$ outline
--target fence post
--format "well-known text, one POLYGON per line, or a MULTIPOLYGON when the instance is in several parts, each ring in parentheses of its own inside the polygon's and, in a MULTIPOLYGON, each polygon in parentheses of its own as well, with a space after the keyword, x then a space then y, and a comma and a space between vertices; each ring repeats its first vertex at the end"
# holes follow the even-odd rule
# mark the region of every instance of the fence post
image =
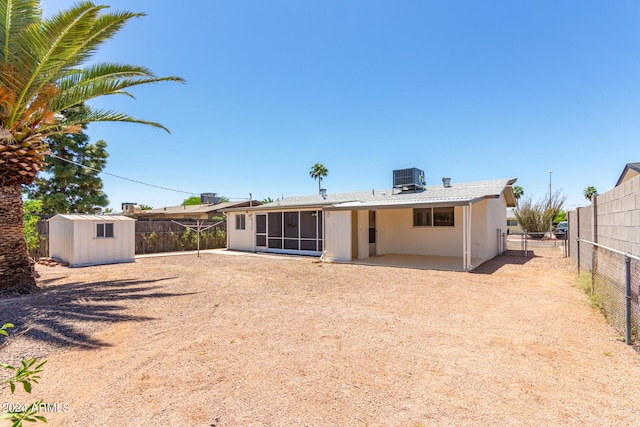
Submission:
POLYGON ((575 240, 577 240, 577 263, 578 273, 580 273, 580 241, 579 237, 575 240))
POLYGON ((625 311, 626 319, 625 317, 626 327, 626 344, 631 346, 631 281, 630 260, 629 256, 625 255, 625 267, 626 271, 625 288, 625 311))
POLYGON ((594 289, 595 271, 595 253, 596 249, 595 245, 591 244, 591 295, 595 294, 594 293, 594 289))

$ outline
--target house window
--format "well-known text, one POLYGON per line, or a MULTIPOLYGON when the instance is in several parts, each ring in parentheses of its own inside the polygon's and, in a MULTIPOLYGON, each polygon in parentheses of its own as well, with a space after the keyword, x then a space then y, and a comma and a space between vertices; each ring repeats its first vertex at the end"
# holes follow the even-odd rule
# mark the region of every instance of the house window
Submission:
POLYGON ((518 226, 518 221, 516 220, 507 220, 507 226, 518 226))
POLYGON ((413 223, 414 227, 427 227, 431 226, 438 227, 454 227, 454 207, 441 207, 439 208, 415 208, 413 211, 413 223))
POLYGON ((433 208, 433 225, 437 227, 437 226, 448 227, 454 227, 454 207, 443 207, 441 208, 433 208))
POLYGON ((236 220, 236 224, 235 229, 238 230, 245 230, 245 226, 246 220, 245 214, 236 214, 235 218, 236 220))
POLYGON ((413 214, 413 223, 414 227, 418 227, 431 226, 432 224, 432 208, 415 208, 413 214))
POLYGON ((97 224, 96 231, 96 237, 99 238, 113 238, 114 236, 114 223, 104 223, 100 224, 97 224))

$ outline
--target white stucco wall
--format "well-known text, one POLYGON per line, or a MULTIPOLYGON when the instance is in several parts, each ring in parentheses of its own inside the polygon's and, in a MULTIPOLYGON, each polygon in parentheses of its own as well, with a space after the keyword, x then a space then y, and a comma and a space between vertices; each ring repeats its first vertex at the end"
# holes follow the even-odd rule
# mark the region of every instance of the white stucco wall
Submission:
POLYGON ((454 207, 454 227, 413 227, 413 209, 390 209, 377 211, 378 247, 378 254, 382 255, 386 253, 443 256, 462 256, 463 249, 462 242, 462 207, 454 207))
POLYGON ((255 213, 229 212, 227 216, 228 249, 246 251, 255 251, 254 241, 255 239, 254 224, 255 213), (235 229, 236 225, 236 215, 245 214, 245 230, 239 230, 235 229))
POLYGON ((503 197, 498 198, 489 199, 473 204, 472 209, 471 257, 486 260, 490 259, 498 255, 498 241, 497 230, 499 229, 506 233, 506 203, 503 197))
MULTIPOLYGON (((332 261, 349 261, 352 259, 351 246, 351 211, 331 211, 325 213, 325 259, 332 261)), ((369 224, 368 221, 364 224, 369 224)))

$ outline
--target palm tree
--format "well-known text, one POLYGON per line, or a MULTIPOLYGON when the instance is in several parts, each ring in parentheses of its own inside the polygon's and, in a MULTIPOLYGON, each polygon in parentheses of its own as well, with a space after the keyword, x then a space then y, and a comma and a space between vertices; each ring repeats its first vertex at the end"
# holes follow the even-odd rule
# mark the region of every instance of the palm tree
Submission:
POLYGON ((309 173, 310 176, 314 179, 318 180, 318 184, 319 192, 320 193, 321 188, 321 184, 322 178, 327 176, 328 172, 328 169, 323 165, 319 163, 315 163, 312 167, 309 173))
POLYGON ((585 198, 590 201, 592 200, 593 196, 597 194, 597 189, 593 186, 589 186, 585 188, 583 193, 585 198))
POLYGON ((523 196, 524 192, 523 188, 520 186, 514 186, 513 189, 513 191, 516 202, 523 196))
POLYGON ((0 292, 29 292, 36 288, 34 273, 23 235, 21 187, 32 183, 42 167, 44 155, 48 152, 47 138, 53 135, 80 132, 83 123, 112 121, 142 123, 168 130, 158 123, 138 119, 116 111, 91 109, 81 117, 64 117, 63 111, 99 96, 117 94, 132 96, 126 89, 135 86, 164 81, 184 82, 180 77, 156 77, 149 69, 133 65, 113 63, 86 63, 100 46, 115 35, 130 19, 144 16, 139 13, 105 11, 106 6, 97 6, 88 1, 81 2, 48 18, 43 18, 39 0, 1 0, 0 5, 0 228, 2 235, 0 242, 0 292))

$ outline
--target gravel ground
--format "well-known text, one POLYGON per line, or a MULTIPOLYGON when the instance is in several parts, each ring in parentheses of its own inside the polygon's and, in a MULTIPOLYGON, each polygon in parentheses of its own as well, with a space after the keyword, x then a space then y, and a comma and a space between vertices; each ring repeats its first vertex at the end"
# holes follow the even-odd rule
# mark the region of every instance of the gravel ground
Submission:
POLYGON ((482 266, 475 274, 323 263, 307 258, 294 259, 204 254, 140 259, 135 263, 84 268, 39 267, 43 289, 39 294, 0 300, 0 320, 16 323, 15 336, 0 347, 0 361, 14 361, 27 356, 47 356, 45 371, 32 396, 3 390, 2 402, 25 402, 40 399, 60 405, 46 416, 52 426, 192 426, 281 425, 410 426, 443 425, 640 425, 640 355, 622 342, 598 311, 589 307, 586 296, 572 285, 576 270, 559 249, 536 248, 534 257, 502 256, 482 266))

